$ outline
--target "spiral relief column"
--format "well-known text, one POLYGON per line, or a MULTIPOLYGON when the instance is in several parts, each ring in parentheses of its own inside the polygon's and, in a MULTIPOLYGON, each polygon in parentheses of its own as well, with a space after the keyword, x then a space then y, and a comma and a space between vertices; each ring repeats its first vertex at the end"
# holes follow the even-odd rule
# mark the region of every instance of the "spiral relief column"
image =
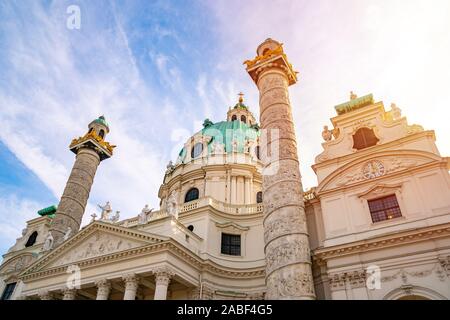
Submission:
POLYGON ((70 150, 76 154, 76 159, 59 204, 50 229, 56 245, 62 242, 64 236, 70 226, 71 234, 75 234, 79 229, 97 169, 100 161, 111 157, 114 147, 104 140, 107 133, 109 133, 109 128, 103 116, 91 122, 88 127, 89 131, 82 137, 73 140, 70 146, 70 150))
POLYGON ((260 94, 260 119, 263 137, 267 132, 266 142, 262 138, 263 182, 264 229, 266 264, 266 284, 267 288, 266 299, 315 299, 315 295, 311 267, 310 249, 304 208, 303 195, 297 150, 295 133, 288 91, 288 86, 293 84, 297 81, 296 74, 283 51, 282 44, 269 38, 257 48, 257 58, 245 62, 248 72, 258 87, 260 94), (270 157, 266 157, 268 149, 270 157))

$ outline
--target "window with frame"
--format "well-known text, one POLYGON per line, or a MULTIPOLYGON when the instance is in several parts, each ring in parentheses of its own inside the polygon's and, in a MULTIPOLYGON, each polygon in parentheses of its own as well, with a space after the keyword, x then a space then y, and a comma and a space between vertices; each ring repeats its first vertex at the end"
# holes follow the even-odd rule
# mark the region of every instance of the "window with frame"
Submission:
POLYGON ((262 203, 263 201, 263 196, 262 191, 258 191, 260 192, 257 192, 256 197, 256 202, 258 203, 262 203))
POLYGON ((368 204, 373 223, 389 220, 400 217, 402 216, 400 208, 397 200, 396 195, 390 195, 378 199, 368 200, 368 204))
POLYGON ((221 253, 224 254, 229 255, 240 256, 241 254, 241 235, 237 235, 231 234, 222 233, 221 249, 221 253))
POLYGON ((196 158, 202 154, 203 150, 203 144, 201 143, 197 143, 192 147, 191 152, 191 157, 192 159, 196 158))
POLYGON ((374 131, 373 130, 369 128, 364 127, 359 129, 358 129, 353 136, 353 148, 359 150, 373 146, 377 144, 379 140, 375 135, 374 131))
POLYGON ((7 284, 2 294, 1 299, 2 300, 9 300, 11 297, 14 291, 16 285, 15 281, 14 283, 11 283, 7 284))
POLYGON ((193 188, 189 189, 185 196, 185 202, 189 202, 195 200, 197 200, 199 197, 199 190, 196 188, 193 188))

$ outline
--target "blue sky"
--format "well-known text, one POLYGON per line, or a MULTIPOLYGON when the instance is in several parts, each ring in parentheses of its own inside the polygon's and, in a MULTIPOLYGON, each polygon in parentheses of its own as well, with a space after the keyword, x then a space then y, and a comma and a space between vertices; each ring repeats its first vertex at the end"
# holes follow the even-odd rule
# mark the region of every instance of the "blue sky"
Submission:
POLYGON ((5 252, 20 234, 26 220, 35 217, 38 209, 58 203, 75 156, 67 149, 71 139, 84 134, 88 123, 103 113, 112 128, 108 140, 117 146, 114 157, 101 163, 93 186, 84 221, 88 220, 96 205, 110 200, 114 210, 120 210, 123 218, 137 215, 145 204, 158 208, 159 201, 157 194, 167 162, 175 159, 183 141, 200 128, 204 118, 222 121, 229 106, 235 104, 239 90, 245 93, 246 102, 258 117, 258 93, 242 65, 244 60, 254 57, 256 46, 269 36, 281 41, 294 67, 300 71, 300 82, 290 89, 305 187, 315 186, 315 176, 310 167, 321 150, 321 129, 334 114, 333 106, 347 100, 350 89, 361 95, 371 93, 387 107, 395 101, 411 122, 436 130, 438 146, 443 154, 450 154, 448 117, 449 113, 450 53, 450 4, 446 1, 407 1, 396 0, 246 1, 42 1, 33 0, 0 1, 0 251, 5 252), (66 7, 74 4, 81 8, 81 30, 68 30, 66 7))

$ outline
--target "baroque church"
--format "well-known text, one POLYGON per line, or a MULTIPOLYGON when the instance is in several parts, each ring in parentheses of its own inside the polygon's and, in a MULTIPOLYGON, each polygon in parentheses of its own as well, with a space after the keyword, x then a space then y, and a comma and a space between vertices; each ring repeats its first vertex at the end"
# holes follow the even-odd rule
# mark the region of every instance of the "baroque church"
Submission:
POLYGON ((158 209, 150 209, 147 205, 134 217, 122 221, 109 202, 100 206, 99 217, 93 214, 90 224, 80 226, 98 166, 113 156, 115 146, 106 141, 110 128, 103 116, 91 122, 85 135, 72 141, 68 148, 76 155, 74 165, 59 203, 38 211, 35 218, 29 221, 14 245, 4 254, 0 270, 0 295, 5 300, 56 299, 122 300, 207 299, 450 299, 450 159, 439 154, 434 131, 409 123, 395 103, 388 110, 370 94, 359 97, 352 92, 349 101, 330 107, 331 125, 323 127, 323 152, 316 156, 312 167, 317 177, 317 186, 306 191, 302 188, 288 87, 297 82, 297 74, 288 60, 281 43, 268 39, 259 45, 255 59, 245 61, 247 71, 259 90, 260 124, 256 120, 241 94, 237 103, 227 111, 226 120, 215 123, 206 118, 201 130, 188 139, 176 159, 168 164, 158 195, 161 201, 158 209))

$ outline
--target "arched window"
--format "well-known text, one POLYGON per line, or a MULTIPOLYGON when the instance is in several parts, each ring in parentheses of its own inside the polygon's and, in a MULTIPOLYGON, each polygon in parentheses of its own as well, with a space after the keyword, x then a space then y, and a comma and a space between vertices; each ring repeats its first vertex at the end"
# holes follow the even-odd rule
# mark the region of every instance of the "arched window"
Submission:
POLYGON ((197 143, 192 147, 191 152, 191 157, 192 159, 197 157, 200 156, 203 150, 203 144, 201 143, 197 143))
POLYGON ((258 160, 261 160, 260 153, 260 146, 256 146, 255 149, 256 156, 258 160))
POLYGON ((35 244, 38 234, 37 230, 36 232, 35 230, 29 237, 25 245, 25 247, 29 247, 35 244))
POLYGON ((257 193, 256 198, 256 202, 258 203, 262 203, 263 201, 263 195, 261 191, 260 191, 258 192, 257 193))
POLYGON ((231 121, 236 121, 237 120, 237 116, 235 115, 233 115, 231 119, 231 121))
POLYGON ((245 115, 241 115, 241 121, 245 123, 246 123, 246 116, 245 115))
POLYGON ((99 136, 103 139, 105 134, 104 130, 102 128, 99 132, 99 136))
POLYGON ((375 135, 372 129, 366 128, 365 127, 357 130, 353 136, 353 148, 359 150, 376 145, 377 144, 379 140, 375 135))
POLYGON ((195 200, 199 198, 199 190, 196 188, 192 188, 186 193, 185 198, 185 202, 189 202, 195 200))

